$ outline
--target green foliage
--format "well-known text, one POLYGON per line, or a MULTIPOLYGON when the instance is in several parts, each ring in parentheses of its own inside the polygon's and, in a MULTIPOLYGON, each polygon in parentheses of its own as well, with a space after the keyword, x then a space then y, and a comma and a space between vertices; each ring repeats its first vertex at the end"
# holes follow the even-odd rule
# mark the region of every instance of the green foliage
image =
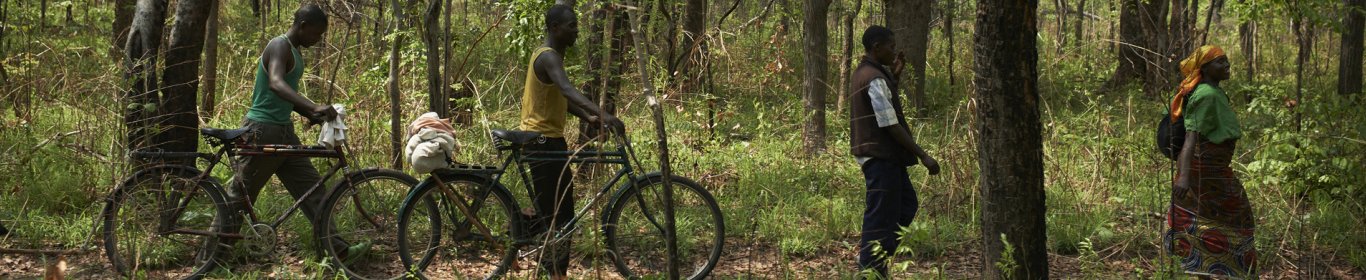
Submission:
POLYGON ((553 5, 555 1, 523 0, 513 0, 511 1, 501 1, 496 4, 507 11, 505 17, 506 22, 512 23, 512 28, 503 36, 505 41, 512 47, 506 49, 509 55, 525 58, 535 47, 540 45, 544 37, 545 24, 544 19, 545 12, 553 5))

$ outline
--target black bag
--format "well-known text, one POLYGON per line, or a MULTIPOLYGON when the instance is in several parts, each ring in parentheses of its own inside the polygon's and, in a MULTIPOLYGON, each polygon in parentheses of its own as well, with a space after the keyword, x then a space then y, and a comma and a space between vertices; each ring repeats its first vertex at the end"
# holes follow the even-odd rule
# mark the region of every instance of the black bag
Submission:
MULTIPOLYGON (((1156 142, 1159 152, 1171 160, 1176 160, 1182 150, 1186 136, 1186 130, 1184 124, 1184 115, 1172 121, 1170 109, 1168 114, 1163 114, 1158 124, 1156 136, 1156 142)), ((1183 108, 1187 100, 1183 100, 1183 108)))

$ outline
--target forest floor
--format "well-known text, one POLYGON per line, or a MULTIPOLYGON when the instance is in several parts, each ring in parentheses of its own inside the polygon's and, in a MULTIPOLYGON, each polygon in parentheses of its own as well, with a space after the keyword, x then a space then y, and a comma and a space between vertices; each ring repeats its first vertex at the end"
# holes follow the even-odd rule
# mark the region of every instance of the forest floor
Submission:
MULTIPOLYGON (((823 252, 802 256, 787 256, 774 247, 760 244, 733 244, 723 256, 720 264, 710 276, 717 279, 844 279, 855 278, 854 261, 856 254, 852 245, 828 246, 823 252)), ((1082 256, 1069 256, 1050 253, 1049 259, 1050 279, 1174 279, 1165 272, 1144 271, 1142 267, 1161 267, 1144 263, 1154 260, 1155 248, 1138 249, 1128 248, 1107 248, 1097 252, 1106 255, 1099 261, 1091 261, 1082 256)), ((1299 256, 1302 260, 1283 259, 1270 262, 1273 266, 1261 269, 1260 279, 1366 279, 1366 274, 1331 252, 1322 251, 1308 254, 1285 254, 1299 256)), ((974 248, 954 248, 936 257, 900 259, 904 268, 894 274, 899 279, 976 279, 981 277, 980 249, 974 248)), ((308 272, 307 258, 297 253, 300 249, 287 246, 280 248, 278 262, 253 262, 238 264, 236 271, 261 273, 229 278, 262 279, 296 279, 303 278, 326 279, 329 273, 308 272)), ((6 254, 0 257, 0 279, 37 279, 42 277, 56 261, 55 257, 32 254, 6 254)), ((117 278, 100 250, 89 250, 65 256, 66 262, 65 275, 71 279, 102 279, 117 278)), ((578 279, 621 279, 610 265, 587 258, 576 258, 572 263, 571 275, 578 279)), ((511 275, 530 275, 535 266, 524 265, 513 271, 511 275)), ((455 279, 456 275, 427 275, 435 279, 455 279)))

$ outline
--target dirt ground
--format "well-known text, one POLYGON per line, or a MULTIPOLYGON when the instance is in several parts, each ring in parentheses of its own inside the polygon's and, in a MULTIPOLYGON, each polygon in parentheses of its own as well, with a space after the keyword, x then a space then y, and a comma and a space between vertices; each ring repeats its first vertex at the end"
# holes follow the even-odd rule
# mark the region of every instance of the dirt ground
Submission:
MULTIPOLYGON (((853 277, 855 252, 851 246, 828 246, 823 252, 806 256, 785 256, 772 246, 760 244, 730 244, 710 279, 836 279, 853 277)), ((1137 279, 1155 276, 1150 268, 1159 266, 1147 263, 1156 251, 1146 252, 1125 248, 1108 248, 1096 252, 1103 259, 1086 265, 1079 256, 1050 255, 1050 279, 1137 279)), ((1261 269, 1261 279, 1366 279, 1366 274, 1333 254, 1325 253, 1314 255, 1284 257, 1298 253, 1287 252, 1283 254, 1269 255, 1273 259, 1263 261, 1268 267, 1261 269)), ((936 257, 900 259, 910 264, 895 277, 906 279, 940 278, 945 279, 980 279, 981 265, 978 248, 965 248, 960 250, 948 251, 936 257)), ((304 258, 297 255, 298 249, 286 246, 277 251, 278 261, 244 263, 233 269, 239 272, 255 272, 267 279, 292 279, 319 275, 319 271, 305 271, 304 258)), ((56 260, 56 256, 8 253, 0 256, 0 279, 40 279, 56 260)), ((115 278, 101 250, 96 249, 65 255, 67 279, 106 279, 115 278)), ((576 257, 570 275, 577 279, 621 279, 605 260, 592 257, 576 257)), ((509 278, 520 279, 535 275, 536 268, 526 262, 512 271, 509 278)), ((435 279, 453 279, 455 275, 428 275, 435 279)))

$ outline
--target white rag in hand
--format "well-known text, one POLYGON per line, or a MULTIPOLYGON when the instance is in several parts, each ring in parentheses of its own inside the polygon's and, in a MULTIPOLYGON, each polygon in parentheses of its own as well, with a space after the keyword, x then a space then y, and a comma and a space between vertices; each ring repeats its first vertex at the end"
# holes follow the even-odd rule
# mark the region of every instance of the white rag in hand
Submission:
POLYGON ((333 104, 332 106, 337 113, 336 118, 331 121, 324 122, 319 137, 318 144, 331 148, 344 143, 346 139, 345 132, 348 129, 344 123, 343 118, 345 111, 342 105, 338 104, 333 104))
POLYGON ((413 169, 419 173, 428 173, 434 170, 447 167, 450 154, 455 148, 455 140, 452 135, 441 130, 430 128, 421 128, 418 133, 411 136, 406 144, 405 154, 408 158, 413 169))

